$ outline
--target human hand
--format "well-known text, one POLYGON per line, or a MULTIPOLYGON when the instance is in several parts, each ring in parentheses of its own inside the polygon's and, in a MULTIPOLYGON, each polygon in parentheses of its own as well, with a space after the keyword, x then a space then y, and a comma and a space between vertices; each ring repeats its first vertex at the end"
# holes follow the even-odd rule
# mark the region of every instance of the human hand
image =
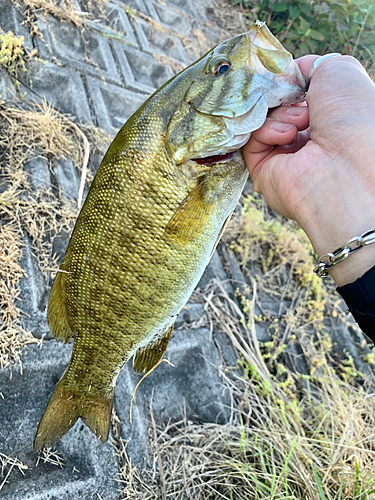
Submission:
MULTIPOLYGON (((256 191, 263 194, 268 204, 279 213, 298 222, 306 233, 319 256, 339 248, 349 240, 375 227, 375 85, 357 60, 349 56, 337 56, 322 61, 313 72, 305 105, 275 108, 271 110, 264 125, 253 133, 243 152, 256 191)), ((375 265, 375 244, 364 248, 330 270, 330 274, 339 286, 354 281, 375 265)), ((303 74, 307 77, 312 64, 319 56, 306 56, 297 61, 303 74)))

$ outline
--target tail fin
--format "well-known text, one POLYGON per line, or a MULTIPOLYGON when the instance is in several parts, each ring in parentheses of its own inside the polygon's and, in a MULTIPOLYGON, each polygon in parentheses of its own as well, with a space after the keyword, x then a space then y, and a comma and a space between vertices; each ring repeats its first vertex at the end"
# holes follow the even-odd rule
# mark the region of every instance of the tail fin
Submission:
POLYGON ((74 424, 78 418, 82 418, 85 423, 89 428, 103 443, 107 441, 109 432, 113 398, 108 399, 95 397, 81 396, 76 396, 70 391, 65 382, 65 375, 57 385, 39 424, 34 441, 34 451, 40 451, 51 446, 65 435, 74 424))

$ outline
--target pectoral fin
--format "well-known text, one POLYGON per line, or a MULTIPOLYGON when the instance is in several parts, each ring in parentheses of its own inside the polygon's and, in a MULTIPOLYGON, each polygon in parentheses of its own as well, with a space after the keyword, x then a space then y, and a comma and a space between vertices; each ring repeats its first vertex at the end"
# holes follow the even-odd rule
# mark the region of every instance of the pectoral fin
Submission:
POLYGON ((170 220, 165 230, 165 236, 174 240, 183 245, 196 236, 209 219, 215 207, 215 203, 208 203, 204 201, 202 186, 205 181, 203 181, 190 192, 187 197, 183 200, 175 213, 170 220))
POLYGON ((66 277, 63 272, 58 272, 54 281, 52 288, 48 306, 47 317, 48 323, 51 330, 56 339, 67 343, 71 337, 73 333, 70 325, 68 319, 66 307, 65 297, 63 289, 63 282, 66 277))
POLYGON ((174 327, 173 323, 165 332, 163 335, 150 343, 144 348, 138 350, 135 355, 133 367, 134 372, 141 374, 150 370, 160 361, 166 350, 174 327))

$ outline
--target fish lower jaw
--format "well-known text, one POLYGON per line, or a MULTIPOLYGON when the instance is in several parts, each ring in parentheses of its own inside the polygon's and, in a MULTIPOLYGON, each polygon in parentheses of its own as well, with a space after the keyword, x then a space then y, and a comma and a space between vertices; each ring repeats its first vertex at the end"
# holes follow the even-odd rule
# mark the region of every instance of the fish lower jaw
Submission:
POLYGON ((207 164, 222 163, 230 161, 236 153, 238 151, 247 143, 251 135, 251 132, 235 136, 229 141, 215 151, 207 152, 207 156, 195 157, 197 158, 191 158, 191 160, 199 164, 207 164))

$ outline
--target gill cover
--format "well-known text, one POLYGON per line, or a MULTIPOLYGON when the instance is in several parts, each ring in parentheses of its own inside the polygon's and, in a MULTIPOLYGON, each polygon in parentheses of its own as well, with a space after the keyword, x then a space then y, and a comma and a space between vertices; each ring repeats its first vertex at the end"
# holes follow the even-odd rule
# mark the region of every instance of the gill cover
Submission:
POLYGON ((250 136, 251 132, 261 127, 265 120, 269 108, 303 100, 305 83, 297 65, 293 60, 291 55, 270 32, 264 23, 257 22, 245 33, 223 42, 205 55, 202 59, 206 61, 201 72, 192 82, 184 97, 183 101, 170 120, 167 130, 166 142, 167 150, 177 163, 182 163, 190 159, 225 154, 238 149, 246 143, 250 136))

